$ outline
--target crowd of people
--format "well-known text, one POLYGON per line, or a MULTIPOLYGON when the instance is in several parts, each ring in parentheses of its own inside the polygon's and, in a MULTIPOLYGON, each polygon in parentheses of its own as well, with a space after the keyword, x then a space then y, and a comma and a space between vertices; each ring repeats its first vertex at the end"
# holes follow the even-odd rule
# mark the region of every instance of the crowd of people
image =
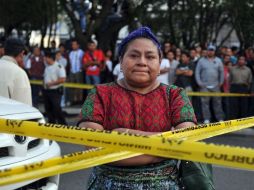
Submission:
MULTIPOLYGON (((193 126, 199 122, 206 123, 244 117, 253 114, 252 99, 248 97, 227 97, 223 98, 216 96, 187 97, 186 92, 195 91, 214 93, 218 92, 249 93, 253 92, 254 48, 247 48, 243 53, 234 47, 217 47, 212 44, 202 47, 197 45, 187 51, 179 48, 169 42, 164 42, 162 46, 150 29, 146 27, 142 27, 130 33, 118 46, 118 60, 114 61, 111 50, 102 51, 98 48, 96 40, 89 40, 85 49, 80 48, 79 42, 74 38, 71 42, 71 49, 66 49, 65 45, 60 43, 57 49, 54 40, 48 49, 42 50, 37 46, 25 52, 25 47, 19 39, 9 39, 1 49, 0 70, 0 95, 19 100, 37 107, 42 94, 49 123, 67 124, 62 111, 63 106, 74 104, 82 105, 80 120, 77 125, 82 128, 104 129, 124 133, 149 136, 172 130, 193 126), (62 84, 67 81, 71 82, 97 85, 87 93, 80 89, 64 89, 62 84), (28 78, 43 81, 43 86, 32 85, 32 94, 28 78)), ((148 155, 142 155, 95 167, 90 177, 88 185, 90 189, 165 189, 176 190, 181 189, 177 160, 148 155)), ((204 181, 196 181, 201 185, 204 181)))
MULTIPOLYGON (((254 57, 254 48, 247 48, 243 53, 235 47, 217 47, 212 44, 208 44, 205 48, 198 45, 186 51, 175 47, 169 42, 164 42, 164 58, 161 63, 161 73, 158 79, 162 82, 169 85, 173 84, 179 87, 184 88, 187 92, 191 91, 208 92, 212 93, 216 92, 235 93, 243 93, 247 94, 253 92, 254 57)), ((191 98, 195 111, 197 117, 199 121, 206 123, 213 121, 222 121, 226 119, 236 119, 253 115, 253 107, 251 106, 252 98, 244 97, 227 97, 223 98, 216 96, 204 97, 200 96, 191 98)))
MULTIPOLYGON (((254 64, 254 49, 250 47, 241 52, 237 47, 228 47, 224 46, 220 47, 210 44, 204 47, 197 45, 185 51, 166 40, 162 46, 163 55, 160 66, 160 72, 157 79, 162 83, 170 85, 174 85, 184 88, 188 93, 189 91, 212 92, 252 93, 254 90, 253 84, 254 64)), ((54 54, 54 59, 65 72, 65 78, 62 82, 82 83, 95 85, 120 80, 124 77, 119 61, 113 59, 113 52, 109 49, 103 51, 97 47, 97 40, 88 40, 85 50, 81 48, 79 42, 72 38, 70 48, 66 48, 66 44, 61 43, 56 48, 56 43, 53 39, 49 48, 43 49, 37 46, 27 48, 24 55, 23 62, 19 64, 26 72, 31 80, 45 80, 45 72, 48 65, 45 58, 48 53, 54 54)), ((252 105, 253 99, 246 97, 190 97, 195 110, 196 115, 199 122, 208 123, 212 121, 221 121, 227 119, 234 119, 253 115, 254 109, 252 105)), ((87 94, 86 90, 72 88, 67 90, 61 88, 60 107, 68 106, 76 104, 82 104, 87 94)), ((36 85, 32 85, 32 99, 33 105, 37 107, 44 87, 36 85)), ((3 46, 3 42, 0 45, 0 56, 4 56, 3 46)), ((59 86, 53 88, 59 88, 59 86)))

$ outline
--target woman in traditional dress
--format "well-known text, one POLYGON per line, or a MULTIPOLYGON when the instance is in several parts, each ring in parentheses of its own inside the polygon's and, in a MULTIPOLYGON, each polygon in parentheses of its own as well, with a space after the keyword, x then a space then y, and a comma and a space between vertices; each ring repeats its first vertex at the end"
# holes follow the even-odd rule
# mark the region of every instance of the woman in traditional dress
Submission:
MULTIPOLYGON (((106 84, 98 85, 91 90, 83 105, 81 115, 82 117, 78 125, 81 127, 110 130, 147 135, 152 135, 180 128, 191 126, 195 124, 196 120, 192 106, 184 90, 175 86, 166 85, 158 82, 157 77, 160 73, 160 64, 162 56, 161 47, 155 36, 148 27, 141 27, 128 35, 120 44, 118 54, 124 78, 118 81, 106 84)), ((88 186, 88 190, 179 190, 177 160, 147 155, 142 155, 99 166, 94 168, 89 180, 88 186)))

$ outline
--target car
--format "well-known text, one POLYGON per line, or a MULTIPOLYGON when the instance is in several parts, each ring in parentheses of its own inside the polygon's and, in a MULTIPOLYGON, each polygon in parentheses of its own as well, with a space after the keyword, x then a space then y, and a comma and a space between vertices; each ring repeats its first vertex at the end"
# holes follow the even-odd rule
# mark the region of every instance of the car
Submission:
MULTIPOLYGON (((3 169, 31 163, 56 157, 61 155, 60 147, 55 141, 25 136, 14 135, 10 134, 0 133, 0 169, 3 169)), ((38 109, 20 102, 10 99, 5 98, 0 96, 0 118, 22 120, 38 122, 45 123, 45 119, 38 109)), ((57 190, 59 186, 59 175, 55 175, 57 176, 53 176, 40 179, 35 179, 17 183, 3 186, 0 187, 1 190, 53 190, 57 190)))

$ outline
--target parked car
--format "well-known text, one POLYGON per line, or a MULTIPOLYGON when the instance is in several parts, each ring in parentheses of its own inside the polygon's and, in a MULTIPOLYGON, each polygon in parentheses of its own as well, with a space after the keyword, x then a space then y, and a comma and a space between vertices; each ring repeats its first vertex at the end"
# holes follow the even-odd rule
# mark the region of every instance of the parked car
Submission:
MULTIPOLYGON (((15 135, 0 133, 0 169, 8 168, 31 163, 36 162, 54 157, 61 155, 60 148, 56 142, 45 139, 41 139, 32 137, 15 135)), ((22 120, 39 122, 46 123, 43 116, 38 109, 22 103, 9 99, 0 96, 0 118, 22 120)), ((36 179, 13 184, 4 186, 0 186, 0 190, 57 190, 59 185, 59 175, 55 175, 57 176, 53 176, 40 179, 36 179)))

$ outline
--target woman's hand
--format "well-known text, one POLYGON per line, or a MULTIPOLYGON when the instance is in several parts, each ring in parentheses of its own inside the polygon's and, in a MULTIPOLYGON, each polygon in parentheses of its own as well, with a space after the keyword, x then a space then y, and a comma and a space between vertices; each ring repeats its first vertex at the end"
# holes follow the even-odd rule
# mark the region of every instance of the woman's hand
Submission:
POLYGON ((130 131, 130 129, 126 128, 117 128, 112 131, 115 131, 123 133, 129 133, 130 131))
MULTIPOLYGON (((138 166, 143 165, 160 162, 163 160, 165 160, 165 158, 157 157, 158 156, 144 155, 146 154, 142 155, 126 159, 110 163, 109 164, 109 165, 122 166, 138 166)), ((117 128, 113 130, 118 132, 125 133, 136 134, 148 136, 154 135, 161 134, 161 132, 148 132, 137 130, 125 128, 117 128)))
POLYGON ((184 122, 180 124, 175 127, 175 129, 187 128, 188 127, 195 126, 196 124, 192 122, 184 122))
POLYGON ((161 132, 149 132, 138 130, 131 129, 125 128, 117 128, 112 131, 115 131, 123 133, 137 134, 142 135, 149 136, 159 134, 161 134, 161 132))
POLYGON ((97 123, 91 122, 81 122, 79 125, 79 127, 84 128, 92 128, 93 129, 104 130, 103 126, 97 123))
MULTIPOLYGON (((79 125, 79 127, 84 128, 90 128, 98 130, 104 130, 103 126, 97 123, 91 122, 81 122, 79 125)), ((96 148, 96 147, 89 146, 85 146, 86 148, 86 150, 96 148)))

